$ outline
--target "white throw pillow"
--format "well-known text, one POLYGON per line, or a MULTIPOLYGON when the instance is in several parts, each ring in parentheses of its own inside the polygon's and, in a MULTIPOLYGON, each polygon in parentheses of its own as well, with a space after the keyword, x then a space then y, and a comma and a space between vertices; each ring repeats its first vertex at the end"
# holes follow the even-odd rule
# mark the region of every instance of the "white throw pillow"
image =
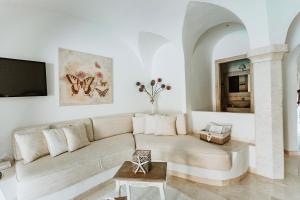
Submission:
POLYGON ((184 114, 178 114, 176 120, 176 126, 177 134, 180 135, 185 135, 187 134, 186 123, 186 119, 184 114))
POLYGON ((132 118, 133 126, 133 134, 141 134, 145 133, 145 117, 134 117, 132 118))
POLYGON ((221 134, 222 133, 223 127, 219 125, 211 125, 209 129, 209 132, 214 133, 221 134))
POLYGON ((204 130, 210 132, 222 134, 229 133, 231 132, 232 126, 231 124, 220 124, 213 122, 209 122, 211 123, 208 123, 204 130), (221 129, 222 126, 222 131, 221 129))
POLYGON ((156 115, 146 115, 145 120, 145 134, 155 134, 156 132, 156 125, 157 127, 156 120, 156 115))
POLYGON ((71 152, 83 147, 84 147, 90 144, 89 140, 88 139, 86 129, 84 125, 82 123, 81 125, 77 125, 66 127, 63 128, 67 141, 68 147, 68 151, 71 152))
POLYGON ((47 129, 42 131, 46 139, 48 146, 48 147, 50 154, 51 157, 54 157, 68 151, 68 146, 66 138, 64 133, 62 129, 47 129))
POLYGON ((156 130, 155 135, 176 135, 176 116, 160 116, 158 115, 154 118, 156 118, 156 130))
POLYGON ((29 163, 39 158, 48 154, 49 154, 46 141, 44 136, 41 131, 37 131, 39 132, 28 132, 25 134, 17 134, 15 135, 15 139, 18 145, 21 154, 25 164, 29 163))
POLYGON ((230 124, 222 124, 223 129, 222 130, 222 134, 229 133, 231 133, 232 125, 230 124))

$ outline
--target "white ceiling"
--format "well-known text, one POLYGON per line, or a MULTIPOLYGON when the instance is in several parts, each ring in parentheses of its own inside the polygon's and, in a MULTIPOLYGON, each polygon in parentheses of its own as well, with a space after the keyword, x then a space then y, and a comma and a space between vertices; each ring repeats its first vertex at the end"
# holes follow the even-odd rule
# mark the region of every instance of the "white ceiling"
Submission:
POLYGON ((183 40, 186 51, 188 49, 191 51, 194 47, 195 44, 204 33, 213 27, 225 23, 241 23, 240 19, 230 11, 222 7, 206 3, 196 2, 192 2, 188 5, 184 22, 183 35, 183 40))
POLYGON ((231 12, 221 7, 210 4, 187 0, 0 0, 0 6, 4 5, 22 8, 32 8, 54 12, 89 21, 102 25, 107 25, 113 31, 121 34, 130 33, 126 35, 130 35, 137 34, 133 37, 136 38, 140 32, 148 32, 160 35, 172 41, 176 40, 180 41, 181 33, 184 32, 184 43, 188 43, 191 48, 203 33, 212 27, 225 22, 235 22, 240 23, 240 20, 231 12))
POLYGON ((133 21, 131 20, 138 21, 144 20, 149 21, 157 21, 161 22, 168 19, 174 15, 178 14, 178 9, 185 10, 185 7, 181 7, 181 5, 184 5, 185 0, 180 0, 175 3, 174 4, 174 0, 106 0, 0 0, 0 3, 13 6, 34 7, 48 10, 65 14, 84 19, 96 22, 108 21, 112 23, 118 21, 133 21))

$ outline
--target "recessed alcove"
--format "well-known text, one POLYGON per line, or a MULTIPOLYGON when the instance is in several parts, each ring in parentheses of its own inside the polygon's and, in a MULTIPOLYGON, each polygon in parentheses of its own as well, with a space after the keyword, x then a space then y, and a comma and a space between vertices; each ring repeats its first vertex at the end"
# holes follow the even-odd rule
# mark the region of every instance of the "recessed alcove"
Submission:
MULTIPOLYGON (((255 143, 255 136, 254 132, 255 126, 253 113, 251 113, 253 106, 253 101, 249 102, 252 97, 248 94, 251 89, 251 78, 249 67, 246 67, 247 75, 243 72, 245 76, 238 79, 239 83, 241 78, 241 87, 238 86, 239 91, 247 93, 245 98, 239 97, 242 101, 237 103, 246 103, 248 108, 244 108, 243 113, 235 113, 231 110, 226 112, 217 109, 218 95, 216 91, 217 85, 217 75, 216 61, 222 63, 245 59, 249 64, 249 61, 246 56, 249 50, 249 38, 247 29, 241 19, 232 12, 226 8, 207 3, 197 2, 191 2, 188 6, 184 24, 183 37, 183 43, 185 59, 186 87, 186 97, 187 111, 189 115, 188 119, 189 127, 191 131, 197 128, 204 128, 206 124, 212 121, 223 123, 229 123, 233 125, 232 138, 238 140, 253 144, 255 143), (238 129, 242 123, 244 128, 238 129), (214 12, 213 16, 209 15, 214 12)), ((255 153, 251 149, 251 164, 254 168, 255 153)), ((231 82, 238 82, 234 77, 231 82)), ((238 89, 234 87, 232 90, 238 89)))
POLYGON ((247 54, 249 47, 249 39, 247 30, 242 21, 236 15, 226 8, 207 3, 193 2, 188 5, 187 12, 185 18, 183 33, 183 43, 185 59, 186 85, 186 102, 188 111, 217 111, 216 107, 217 101, 216 96, 215 61, 220 59, 233 57, 240 55, 247 54))
POLYGON ((252 80, 252 69, 250 61, 245 55, 241 55, 224 59, 216 60, 216 79, 215 77, 216 85, 215 89, 216 95, 216 111, 221 112, 227 112, 248 113, 253 112, 253 103, 252 80))

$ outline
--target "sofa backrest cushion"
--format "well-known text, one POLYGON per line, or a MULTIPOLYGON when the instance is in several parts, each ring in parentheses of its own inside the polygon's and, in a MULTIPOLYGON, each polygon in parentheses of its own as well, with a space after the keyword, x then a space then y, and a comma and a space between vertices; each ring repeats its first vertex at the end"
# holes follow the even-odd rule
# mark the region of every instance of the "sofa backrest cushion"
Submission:
POLYGON ((84 124, 86 128, 87 135, 90 142, 94 141, 94 137, 93 128, 92 120, 88 118, 84 119, 80 119, 67 121, 59 122, 51 124, 50 128, 62 128, 67 126, 76 125, 74 126, 84 124))
POLYGON ((145 132, 145 117, 132 117, 133 127, 133 134, 144 134, 145 132))
MULTIPOLYGON (((136 113, 135 116, 138 120, 135 121, 141 121, 140 117, 141 118, 144 118, 144 130, 143 134, 155 134, 157 130, 157 125, 156 120, 157 122, 157 116, 164 116, 175 117, 176 119, 175 125, 176 131, 178 135, 186 135, 187 133, 187 123, 186 114, 182 113, 167 113, 156 115, 152 115, 144 113, 136 113)), ((142 123, 141 123, 138 125, 141 126, 143 125, 142 123)), ((138 127, 137 126, 135 127, 134 125, 134 128, 138 127)), ((141 128, 139 127, 139 129, 141 130, 141 128)), ((138 132, 140 133, 141 131, 140 131, 138 132)))
MULTIPOLYGON (((54 123, 41 125, 37 125, 24 128, 18 128, 13 131, 12 144, 13 148, 13 152, 15 160, 22 160, 23 158, 20 152, 20 150, 17 143, 16 142, 15 138, 15 134, 27 134, 32 132, 33 131, 40 131, 42 135, 43 134, 42 131, 46 129, 53 128, 60 128, 65 127, 71 125, 75 125, 84 124, 86 128, 87 134, 89 141, 94 141, 94 136, 93 129, 92 120, 88 118, 84 118, 86 119, 80 119, 65 121, 54 123)), ((45 137, 45 142, 47 149, 47 142, 45 137)))
POLYGON ((96 117, 92 119, 93 123, 94 135, 94 140, 98 140, 110 137, 116 135, 127 133, 131 133, 133 132, 133 128, 132 121, 133 114, 119 114, 121 115, 106 116, 100 117, 96 117))
POLYGON ((49 152, 50 152, 50 156, 53 157, 57 156, 68 151, 68 146, 66 137, 64 132, 63 129, 59 128, 60 129, 47 129, 43 130, 43 133, 46 139, 49 152))
POLYGON ((156 121, 156 126, 155 135, 168 135, 172 136, 176 135, 176 116, 169 116, 157 115, 156 117, 155 115, 156 121))
POLYGON ((12 144, 13 148, 13 152, 15 160, 22 160, 23 158, 18 144, 16 141, 16 135, 34 134, 33 133, 39 134, 37 138, 36 139, 41 142, 40 143, 44 145, 48 152, 46 153, 49 154, 49 152, 47 146, 47 142, 44 136, 42 131, 45 129, 49 129, 50 127, 50 125, 38 125, 40 126, 35 126, 24 128, 19 128, 14 130, 13 133, 12 144))
POLYGON ((90 144, 90 142, 87 137, 86 126, 83 124, 80 125, 65 127, 64 126, 63 131, 67 140, 68 151, 71 152, 86 146, 90 144))
POLYGON ((45 138, 41 131, 33 131, 27 134, 16 134, 15 136, 16 142, 17 144, 25 164, 29 163, 41 157, 45 156, 49 154, 49 152, 45 138))

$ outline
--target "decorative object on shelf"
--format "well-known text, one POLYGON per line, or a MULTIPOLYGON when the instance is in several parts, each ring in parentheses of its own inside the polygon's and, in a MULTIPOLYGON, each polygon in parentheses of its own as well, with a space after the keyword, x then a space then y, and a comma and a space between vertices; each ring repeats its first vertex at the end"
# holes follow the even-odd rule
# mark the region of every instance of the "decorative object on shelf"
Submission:
POLYGON ((136 150, 133 155, 132 158, 132 164, 133 172, 135 173, 139 172, 143 172, 145 174, 149 172, 151 168, 151 150, 136 150))
POLYGON ((136 86, 138 87, 139 92, 144 92, 149 96, 151 105, 152 105, 151 113, 154 114, 155 112, 155 105, 157 98, 162 91, 167 90, 171 90, 171 86, 162 83, 162 79, 160 78, 156 79, 158 80, 154 80, 154 79, 150 81, 150 88, 146 88, 146 86, 140 82, 136 82, 136 86))
POLYGON ((60 91, 59 96, 60 105, 81 105, 104 104, 109 104, 113 102, 113 89, 112 84, 113 80, 112 67, 113 60, 111 58, 94 55, 65 49, 59 49, 59 58, 60 74, 59 81, 60 91))
POLYGON ((231 130, 232 126, 227 124, 219 124, 212 122, 210 122, 205 128, 199 132, 200 134, 200 139, 211 143, 222 145, 226 143, 230 140, 231 136, 231 130))

